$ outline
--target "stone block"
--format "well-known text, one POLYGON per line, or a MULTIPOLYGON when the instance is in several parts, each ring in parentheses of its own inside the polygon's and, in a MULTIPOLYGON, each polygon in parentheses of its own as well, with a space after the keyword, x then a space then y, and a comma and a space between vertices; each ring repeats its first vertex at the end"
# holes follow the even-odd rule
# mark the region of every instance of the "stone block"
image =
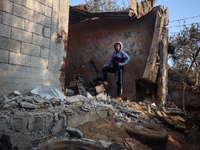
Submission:
POLYGON ((23 6, 16 4, 14 4, 13 14, 15 14, 15 15, 29 20, 33 21, 33 19, 34 11, 31 10, 23 6))
POLYGON ((26 30, 33 33, 37 34, 42 35, 43 27, 42 25, 38 24, 28 20, 26 20, 25 23, 25 30, 26 30))
POLYGON ((52 135, 55 135, 61 131, 64 130, 64 119, 63 118, 59 120, 55 123, 55 124, 53 128, 51 130, 52 135))
POLYGON ((14 64, 28 66, 30 66, 30 56, 28 55, 23 55, 18 53, 10 52, 10 56, 9 63, 14 64))
POLYGON ((37 12, 35 12, 34 15, 34 22, 41 24, 47 27, 50 27, 51 25, 51 18, 47 17, 46 16, 41 14, 37 12))
POLYGON ((20 42, 12 39, 10 39, 3 37, 0 36, 0 48, 3 49, 15 52, 20 52, 21 44, 20 42))
POLYGON ((21 102, 20 105, 22 108, 30 109, 34 109, 38 106, 36 105, 32 104, 28 102, 21 102))
POLYGON ((51 32, 50 28, 46 28, 45 26, 44 31, 44 37, 50 38, 50 33, 51 35, 50 31, 51 32))
POLYGON ((37 1, 31 0, 27 0, 26 3, 25 7, 26 5, 26 7, 31 9, 42 14, 45 14, 45 5, 42 4, 37 1))
POLYGON ((44 58, 48 59, 49 57, 49 49, 48 48, 45 48, 41 49, 41 57, 44 58))
POLYGON ((0 24, 0 35, 6 37, 10 37, 11 31, 11 27, 6 25, 0 24))
POLYGON ((21 18, 15 16, 5 12, 3 12, 2 20, 2 24, 3 23, 10 26, 16 27, 22 29, 24 29, 25 20, 21 18))
POLYGON ((27 119, 25 117, 24 119, 22 115, 21 117, 15 117, 10 120, 10 124, 11 124, 14 130, 14 131, 18 132, 22 132, 25 131, 27 123, 27 119))
POLYGON ((49 48, 50 43, 50 39, 49 38, 45 38, 41 36, 33 34, 33 44, 41 46, 47 48, 49 48))
POLYGON ((7 0, 3 0, 3 10, 7 12, 12 13, 13 7, 13 3, 7 0))
POLYGON ((48 114, 50 115, 46 115, 45 118, 45 128, 47 131, 52 129, 53 124, 54 122, 54 118, 53 114, 48 114))
POLYGON ((52 0, 35 0, 41 3, 50 7, 52 7, 52 0))
POLYGON ((38 116, 35 114, 34 114, 28 118, 28 131, 33 133, 37 133, 39 130, 44 131, 45 125, 45 117, 41 115, 39 116, 38 116))
POLYGON ((21 41, 27 42, 30 43, 32 42, 32 33, 19 29, 15 28, 12 28, 12 31, 11 38, 21 41))
POLYGON ((97 86, 95 86, 96 92, 98 93, 102 93, 106 90, 105 89, 103 85, 102 83, 101 85, 97 86))
POLYGON ((40 47, 35 45, 22 42, 22 46, 21 53, 24 54, 35 56, 40 56, 40 47))
POLYGON ((76 128, 72 128, 68 126, 66 129, 66 130, 70 135, 70 137, 73 137, 82 138, 83 136, 82 132, 78 129, 76 128))
POLYGON ((47 6, 45 6, 45 15, 51 18, 52 12, 52 8, 51 8, 47 6))
POLYGON ((25 5, 27 0, 10 0, 10 1, 21 5, 25 5))
POLYGON ((9 51, 7 51, 0 49, 0 62, 3 63, 1 62, 5 63, 8 63, 9 61, 9 51))
POLYGON ((37 57, 31 56, 31 67, 44 68, 48 68, 48 59, 41 58, 37 57))

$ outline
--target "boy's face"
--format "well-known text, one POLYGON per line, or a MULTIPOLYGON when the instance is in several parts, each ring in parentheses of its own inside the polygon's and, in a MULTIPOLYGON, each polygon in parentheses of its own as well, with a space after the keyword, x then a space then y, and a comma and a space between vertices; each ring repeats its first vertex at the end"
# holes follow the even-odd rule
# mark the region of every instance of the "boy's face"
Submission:
POLYGON ((115 49, 118 53, 119 52, 121 48, 121 45, 120 44, 116 44, 115 49))

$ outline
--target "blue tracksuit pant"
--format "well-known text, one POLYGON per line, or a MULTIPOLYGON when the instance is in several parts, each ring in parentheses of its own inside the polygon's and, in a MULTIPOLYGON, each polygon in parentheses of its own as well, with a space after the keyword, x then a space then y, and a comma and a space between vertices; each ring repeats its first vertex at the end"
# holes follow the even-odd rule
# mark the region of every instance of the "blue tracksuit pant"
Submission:
POLYGON ((122 93, 122 89, 123 83, 122 85, 123 79, 124 68, 123 66, 117 67, 106 67, 108 66, 104 67, 102 73, 103 71, 103 77, 104 81, 107 81, 107 73, 115 73, 115 77, 118 88, 117 89, 117 96, 120 97, 121 97, 122 93))

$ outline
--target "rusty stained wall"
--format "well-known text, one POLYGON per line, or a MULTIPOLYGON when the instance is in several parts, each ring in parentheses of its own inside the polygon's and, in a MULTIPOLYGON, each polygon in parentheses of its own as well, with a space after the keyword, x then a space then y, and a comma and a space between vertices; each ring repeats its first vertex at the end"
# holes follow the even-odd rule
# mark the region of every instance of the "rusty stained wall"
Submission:
MULTIPOLYGON (((67 55, 66 70, 66 85, 69 85, 69 82, 73 80, 73 74, 82 74, 85 79, 85 86, 87 86, 88 82, 92 76, 96 75, 91 69, 89 61, 93 61, 95 63, 96 67, 100 74, 102 73, 102 69, 103 65, 107 63, 111 60, 114 49, 114 44, 119 41, 123 42, 124 47, 124 51, 131 57, 130 63, 125 67, 125 71, 123 81, 123 96, 131 97, 135 96, 136 92, 135 85, 135 79, 141 79, 146 65, 152 40, 154 29, 155 20, 156 14, 155 10, 140 19, 126 20, 115 20, 103 19, 72 25, 69 26, 69 42, 67 55)), ((111 81, 111 88, 107 92, 112 96, 116 96, 116 92, 117 86, 114 79, 114 74, 109 74, 108 76, 111 81)))

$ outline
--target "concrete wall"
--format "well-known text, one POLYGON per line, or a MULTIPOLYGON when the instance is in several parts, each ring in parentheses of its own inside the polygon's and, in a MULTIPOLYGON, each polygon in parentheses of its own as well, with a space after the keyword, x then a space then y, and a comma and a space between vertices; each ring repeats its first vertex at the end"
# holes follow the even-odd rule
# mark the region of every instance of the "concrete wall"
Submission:
POLYGON ((0 0, 0 6, 2 10, 0 8, 0 78, 0 96, 3 94, 7 94, 16 90, 23 92, 28 92, 39 85, 50 85, 55 87, 61 90, 64 85, 63 83, 65 75, 63 75, 62 68, 63 64, 66 54, 66 48, 68 29, 69 0, 18 0, 0 0))
MULTIPOLYGON (((134 96, 136 92, 135 85, 135 79, 141 79, 146 65, 149 52, 151 46, 154 29, 156 14, 156 9, 140 19, 126 20, 115 20, 103 19, 72 25, 69 26, 69 40, 66 70, 66 84, 69 85, 69 83, 73 78, 73 74, 82 74, 86 80, 85 85, 87 85, 91 77, 95 75, 93 71, 90 66, 90 61, 94 62, 98 71, 101 75, 103 65, 109 62, 112 57, 114 50, 114 44, 119 41, 123 42, 124 47, 124 51, 131 57, 131 61, 125 68, 123 88, 124 93, 123 96, 134 96)), ((114 75, 110 73, 109 77, 111 81, 111 88, 107 91, 112 96, 116 96, 116 90, 117 86, 114 79, 114 75)))

